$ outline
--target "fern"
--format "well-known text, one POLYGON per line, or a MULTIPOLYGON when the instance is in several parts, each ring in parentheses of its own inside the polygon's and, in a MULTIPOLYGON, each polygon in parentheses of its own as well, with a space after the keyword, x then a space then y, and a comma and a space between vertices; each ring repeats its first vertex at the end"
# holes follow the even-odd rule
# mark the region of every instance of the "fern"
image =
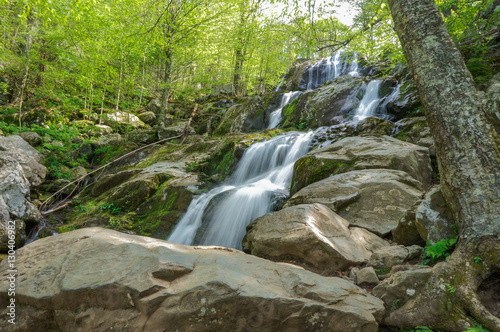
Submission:
POLYGON ((450 294, 454 294, 454 293, 456 290, 456 288, 447 283, 444 283, 445 287, 447 288, 450 293, 450 294))
POLYGON ((457 241, 456 237, 449 239, 443 239, 432 245, 427 240, 427 244, 424 250, 425 252, 422 258, 425 264, 431 263, 443 258, 447 259, 450 255, 449 251, 451 250, 457 241))

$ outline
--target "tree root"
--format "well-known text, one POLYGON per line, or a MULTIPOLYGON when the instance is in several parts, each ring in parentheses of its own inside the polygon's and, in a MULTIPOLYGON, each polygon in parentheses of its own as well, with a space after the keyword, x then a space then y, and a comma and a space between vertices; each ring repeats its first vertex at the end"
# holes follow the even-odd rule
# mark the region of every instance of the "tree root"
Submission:
POLYGON ((383 321, 385 325, 395 326, 406 329, 422 325, 446 331, 465 331, 470 327, 474 327, 476 321, 491 332, 500 332, 500 318, 495 316, 482 304, 477 291, 482 282, 496 271, 500 270, 498 252, 500 245, 498 241, 492 238, 474 242, 480 244, 473 246, 459 243, 459 246, 447 261, 438 264, 433 268, 432 273, 427 282, 400 308, 388 314, 383 321))

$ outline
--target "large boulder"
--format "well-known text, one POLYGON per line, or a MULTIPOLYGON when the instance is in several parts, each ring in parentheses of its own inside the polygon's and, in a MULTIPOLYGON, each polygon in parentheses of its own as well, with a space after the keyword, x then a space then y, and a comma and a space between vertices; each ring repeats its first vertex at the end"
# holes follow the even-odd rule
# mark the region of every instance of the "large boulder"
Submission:
POLYGON ((23 132, 18 134, 18 136, 20 136, 22 138, 33 147, 36 146, 40 145, 42 142, 42 138, 35 132, 23 132))
POLYGON ((312 91, 306 92, 293 102, 283 108, 282 113, 283 127, 295 126, 304 123, 311 127, 328 126, 338 124, 338 116, 345 116, 354 109, 356 109, 360 99, 356 96, 362 81, 361 78, 346 75, 333 80, 331 84, 325 86, 312 91))
POLYGON ((430 187, 432 174, 429 152, 427 148, 404 142, 388 136, 374 137, 369 136, 365 137, 349 137, 319 149, 310 152, 295 163, 290 191, 292 195, 302 188, 312 183, 319 181, 332 175, 348 172, 353 170, 374 169, 391 169, 405 171, 415 179, 421 182, 425 190, 430 187))
MULTIPOLYGON (((51 330, 74 331, 236 331, 241 329, 271 331, 353 331, 375 332, 385 312, 383 302, 347 281, 339 278, 327 278, 287 264, 277 264, 230 249, 214 247, 190 247, 144 237, 128 235, 99 228, 88 228, 42 239, 18 250, 16 254, 16 267, 22 274, 16 277, 16 325, 9 324, 6 319, 0 320, 0 329, 14 331, 47 331, 51 330)), ((7 317, 9 298, 8 264, 6 260, 0 262, 0 303, 2 316, 7 317)))
POLYGON ((132 129, 143 128, 148 126, 143 122, 134 114, 122 111, 118 111, 110 114, 107 114, 104 118, 104 124, 122 132, 127 130, 127 128, 134 128, 132 129))
POLYGON ((247 97, 242 103, 233 106, 226 111, 220 123, 214 132, 214 135, 223 135, 227 133, 241 132, 246 133, 263 129, 265 124, 265 116, 266 112, 264 108, 264 104, 262 98, 258 96, 254 97, 247 97))
POLYGON ((194 129, 190 126, 186 128, 187 122, 180 122, 175 125, 174 125, 167 127, 160 126, 158 127, 157 128, 158 139, 160 140, 170 138, 175 138, 173 137, 179 138, 179 136, 183 135, 186 129, 189 135, 193 135, 196 133, 194 129))
POLYGON ((154 113, 156 117, 159 117, 160 116, 162 112, 162 108, 161 101, 159 98, 155 98, 150 101, 145 108, 146 112, 150 112, 154 113))
POLYGON ((293 65, 293 66, 287 74, 282 85, 280 86, 280 90, 296 91, 301 90, 305 90, 304 86, 302 82, 304 74, 312 64, 312 61, 308 60, 298 59, 293 65), (302 84, 302 89, 301 87, 302 84))
POLYGON ((9 213, 15 217, 25 220, 33 221, 37 221, 41 218, 37 208, 30 202, 30 183, 24 174, 23 168, 21 166, 17 161, 9 156, 7 156, 0 154, 0 197, 2 197, 9 213))
POLYGON ((328 275, 345 269, 351 266, 367 262, 375 248, 368 248, 364 245, 369 242, 378 249, 389 244, 375 235, 368 232, 364 235, 371 237, 368 241, 362 240, 363 236, 354 236, 349 228, 349 222, 321 204, 305 204, 290 207, 274 213, 267 214, 257 219, 247 227, 247 233, 243 241, 243 250, 254 255, 274 260, 300 263, 318 273, 328 275))
POLYGON ((152 126, 156 123, 157 117, 155 113, 151 111, 147 111, 147 112, 140 113, 138 116, 140 120, 149 125, 152 126))
POLYGON ((428 280, 432 273, 432 269, 426 266, 418 266, 417 268, 404 271, 397 272, 393 274, 388 278, 384 280, 374 288, 372 294, 383 300, 387 307, 394 311, 402 306, 412 297, 416 295, 419 290, 428 280))
MULTIPOLYGON (((13 158, 10 152, 0 152, 0 252, 7 252, 9 240, 13 239, 17 248, 23 244, 26 240, 25 227, 25 222, 29 222, 33 224, 37 224, 41 218, 41 214, 35 206, 30 202, 30 192, 31 182, 25 177, 25 172, 22 166, 17 160, 13 158)), ((23 157, 33 160, 29 157, 25 156, 23 157)))
POLYGON ((450 211, 438 185, 429 191, 426 195, 425 198, 416 210, 415 224, 419 234, 424 241, 434 244, 443 239, 448 239, 456 236, 457 231, 456 230, 452 212, 450 211))
POLYGON ((326 205, 355 226, 364 228, 378 235, 386 235, 396 228, 398 222, 405 213, 423 194, 421 183, 413 178, 405 172, 385 169, 354 171, 333 176, 312 184, 302 189, 291 197, 286 206, 317 203, 326 205))
POLYGON ((109 146, 117 146, 123 143, 123 140, 121 135, 117 133, 113 134, 111 134, 102 136, 98 139, 91 143, 94 150, 99 150, 105 148, 109 146))
POLYGON ((43 156, 34 148, 28 143, 24 139, 17 135, 12 135, 5 137, 0 137, 0 151, 13 152, 18 152, 23 154, 29 157, 34 159, 35 161, 40 162, 43 160, 43 156))

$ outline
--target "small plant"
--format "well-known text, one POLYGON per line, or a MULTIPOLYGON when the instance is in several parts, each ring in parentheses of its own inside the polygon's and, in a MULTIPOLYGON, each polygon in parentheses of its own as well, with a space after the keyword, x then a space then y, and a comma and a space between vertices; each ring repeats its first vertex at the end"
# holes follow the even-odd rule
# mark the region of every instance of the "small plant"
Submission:
POLYGON ((89 211, 88 207, 87 207, 83 205, 77 205, 79 206, 75 206, 74 210, 77 212, 82 212, 84 213, 89 211))
POLYGON ((123 221, 118 219, 110 218, 109 220, 109 224, 113 227, 118 227, 122 226, 123 221))
POLYGON ((477 264, 481 263, 483 260, 482 258, 478 257, 474 257, 474 262, 477 264))
POLYGON ((112 215, 116 215, 121 213, 122 212, 122 208, 114 205, 114 203, 104 203, 100 205, 100 207, 101 209, 106 211, 107 210, 112 215))
POLYGON ((456 237, 449 239, 443 239, 432 245, 427 240, 427 244, 424 250, 424 255, 422 256, 423 264, 426 265, 433 263, 441 259, 447 259, 450 255, 450 251, 453 247, 457 241, 456 237))
POLYGON ((391 311, 394 311, 398 309, 400 305, 400 303, 399 305, 400 299, 395 299, 392 303, 391 307, 391 311))
POLYGON ((447 283, 444 283, 445 287, 446 287, 450 294, 454 294, 456 290, 456 288, 447 283))

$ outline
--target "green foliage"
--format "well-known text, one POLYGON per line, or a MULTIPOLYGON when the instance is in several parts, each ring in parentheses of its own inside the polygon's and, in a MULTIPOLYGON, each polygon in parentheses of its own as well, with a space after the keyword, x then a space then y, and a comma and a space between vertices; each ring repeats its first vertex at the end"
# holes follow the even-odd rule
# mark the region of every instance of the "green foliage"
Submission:
POLYGON ((444 283, 445 286, 449 292, 449 293, 453 295, 455 293, 456 289, 456 288, 447 283, 444 283))
POLYGON ((99 206, 101 210, 107 211, 112 215, 117 215, 121 213, 122 213, 122 208, 115 205, 113 204, 115 203, 103 203, 99 206))
POLYGON ((423 263, 425 265, 434 263, 439 260, 448 258, 450 255, 450 251, 453 247, 457 241, 456 237, 449 239, 443 239, 432 245, 428 242, 424 249, 424 254, 422 257, 423 263))
POLYGON ((475 257, 473 258, 475 263, 478 264, 482 262, 484 260, 480 257, 475 257))
POLYGON ((400 299, 395 299, 392 303, 391 307, 391 311, 394 311, 398 309, 400 305, 400 299))

